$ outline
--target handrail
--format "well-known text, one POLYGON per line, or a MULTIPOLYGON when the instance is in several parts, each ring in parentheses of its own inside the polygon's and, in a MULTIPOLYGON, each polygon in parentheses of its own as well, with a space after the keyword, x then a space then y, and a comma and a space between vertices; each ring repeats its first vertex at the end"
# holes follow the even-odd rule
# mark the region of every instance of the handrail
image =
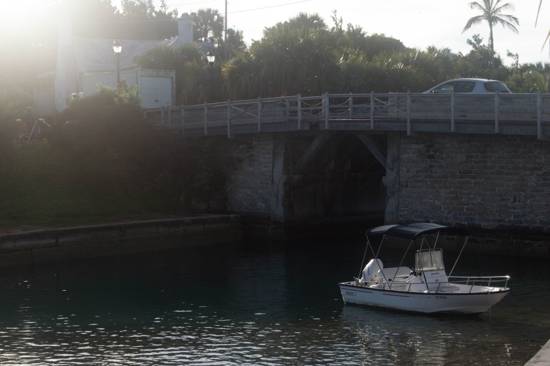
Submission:
POLYGON ((450 292, 441 291, 441 285, 463 285, 470 286, 468 293, 470 294, 485 293, 493 293, 495 288, 504 290, 508 288, 508 283, 511 277, 507 275, 503 276, 454 276, 448 277, 447 281, 442 281, 426 282, 422 281, 414 282, 403 282, 395 281, 395 276, 391 281, 391 282, 385 279, 381 284, 384 290, 400 291, 391 288, 394 285, 406 285, 407 289, 406 292, 411 292, 411 287, 414 285, 424 285, 428 293, 439 294, 447 294, 450 292), (475 286, 482 287, 487 287, 485 291, 474 291, 475 286), (434 285, 437 284, 435 291, 430 290, 430 285, 434 285), (464 280, 462 282, 452 281, 451 278, 464 280), (495 286, 495 283, 499 285, 504 285, 502 286, 495 286))
POLYGON ((510 279, 512 278, 508 275, 504 275, 506 276, 450 276, 447 278, 469 279, 482 279, 480 280, 487 279, 510 279))
POLYGON ((144 116, 152 121, 159 121, 161 126, 178 129, 183 133, 189 131, 193 135, 202 134, 203 130, 218 134, 224 133, 218 127, 218 122, 226 120, 228 109, 241 111, 231 114, 231 123, 236 127, 230 135, 244 133, 290 132, 298 130, 320 129, 354 131, 372 130, 385 131, 401 131, 409 135, 417 132, 531 135, 543 140, 548 133, 547 121, 550 117, 550 93, 543 94, 537 93, 507 94, 497 93, 477 94, 467 93, 433 94, 404 92, 372 93, 329 93, 318 96, 305 96, 297 95, 250 99, 165 107, 144 110, 144 116))

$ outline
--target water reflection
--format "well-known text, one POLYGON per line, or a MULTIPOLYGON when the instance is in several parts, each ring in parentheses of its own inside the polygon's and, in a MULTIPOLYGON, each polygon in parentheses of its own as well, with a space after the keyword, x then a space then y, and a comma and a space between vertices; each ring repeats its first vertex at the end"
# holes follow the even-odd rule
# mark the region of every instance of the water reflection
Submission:
MULTIPOLYGON (((341 305, 336 284, 353 274, 361 247, 353 245, 330 243, 311 246, 246 247, 240 244, 223 248, 198 248, 161 254, 76 263, 72 266, 54 266, 27 273, 0 275, 0 288, 3 300, 0 304, 0 365, 84 365, 97 364, 120 365, 277 365, 281 364, 404 365, 522 365, 550 335, 548 300, 550 292, 544 284, 550 277, 544 266, 530 263, 531 271, 525 271, 525 265, 514 269, 509 263, 497 262, 488 270, 499 270, 504 266, 514 277, 514 292, 491 313, 479 318, 419 316, 341 305)), ((466 270, 479 270, 479 263, 465 263, 466 270)))

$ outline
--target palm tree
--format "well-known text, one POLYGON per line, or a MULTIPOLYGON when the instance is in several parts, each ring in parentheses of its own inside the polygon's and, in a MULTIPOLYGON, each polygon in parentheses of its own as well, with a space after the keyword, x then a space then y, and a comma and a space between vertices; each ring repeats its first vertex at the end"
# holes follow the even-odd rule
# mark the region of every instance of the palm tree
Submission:
POLYGON ((506 28, 510 29, 516 33, 518 33, 519 20, 515 16, 508 14, 503 14, 504 11, 513 9, 513 7, 510 3, 506 3, 501 0, 483 0, 479 1, 474 1, 469 4, 471 9, 479 10, 482 14, 470 18, 464 27, 463 32, 469 29, 474 25, 485 21, 488 23, 490 31, 489 46, 494 53, 494 44, 493 27, 499 24, 506 28))
MULTIPOLYGON (((539 3, 536 17, 535 26, 535 27, 537 26, 543 1, 544 0, 540 0, 539 3)), ((546 44, 549 40, 550 38, 550 31, 549 31, 542 46, 542 48, 543 50, 546 44)))
POLYGON ((535 26, 537 26, 538 22, 539 14, 540 16, 540 11, 542 6, 543 0, 540 0, 539 3, 536 17, 535 26))

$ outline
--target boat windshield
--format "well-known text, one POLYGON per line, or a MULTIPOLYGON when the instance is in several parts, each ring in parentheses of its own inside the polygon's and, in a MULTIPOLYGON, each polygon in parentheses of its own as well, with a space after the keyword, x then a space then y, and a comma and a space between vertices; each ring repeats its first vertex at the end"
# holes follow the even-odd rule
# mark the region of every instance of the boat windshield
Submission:
POLYGON ((438 250, 425 250, 416 252, 415 265, 415 271, 419 272, 426 271, 432 271, 443 270, 445 269, 443 260, 443 256, 442 252, 439 248, 438 250))

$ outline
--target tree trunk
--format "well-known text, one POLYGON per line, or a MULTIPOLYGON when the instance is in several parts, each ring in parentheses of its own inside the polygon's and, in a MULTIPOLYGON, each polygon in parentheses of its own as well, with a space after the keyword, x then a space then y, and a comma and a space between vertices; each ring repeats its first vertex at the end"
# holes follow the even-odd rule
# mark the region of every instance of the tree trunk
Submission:
POLYGON ((490 22, 489 21, 490 32, 489 47, 493 53, 495 52, 494 49, 494 43, 493 28, 493 24, 490 22))

